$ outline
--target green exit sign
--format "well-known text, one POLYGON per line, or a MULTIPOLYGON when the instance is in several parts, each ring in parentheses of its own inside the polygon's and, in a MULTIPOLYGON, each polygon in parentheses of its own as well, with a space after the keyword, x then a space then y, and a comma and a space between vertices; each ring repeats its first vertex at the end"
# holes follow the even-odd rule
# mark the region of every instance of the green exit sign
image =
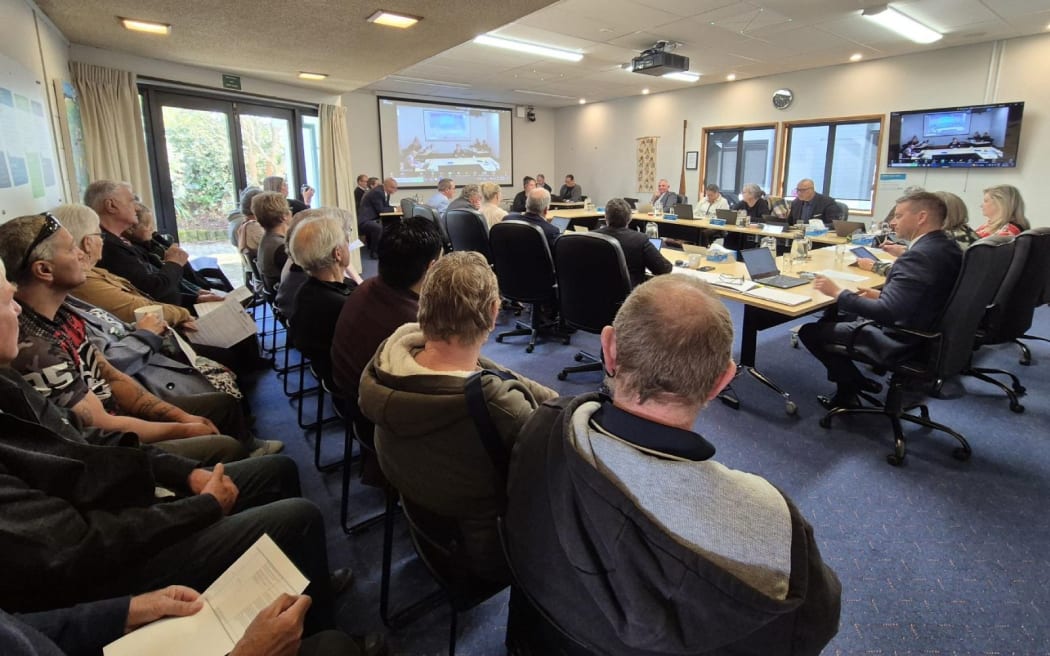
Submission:
POLYGON ((238 75, 224 74, 222 76, 222 84, 223 88, 233 90, 241 90, 241 79, 238 75))

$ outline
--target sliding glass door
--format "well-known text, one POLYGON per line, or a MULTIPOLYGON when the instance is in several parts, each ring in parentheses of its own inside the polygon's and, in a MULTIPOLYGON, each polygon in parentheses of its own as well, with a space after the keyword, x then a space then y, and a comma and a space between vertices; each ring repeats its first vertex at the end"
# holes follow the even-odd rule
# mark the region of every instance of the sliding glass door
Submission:
POLYGON ((316 116, 306 117, 301 109, 164 90, 144 86, 141 90, 154 186, 155 199, 142 199, 148 205, 154 205, 159 232, 171 234, 193 257, 213 257, 235 284, 241 278, 240 257, 231 241, 228 217, 236 211, 241 191, 249 186, 261 186, 265 177, 278 176, 285 178, 291 196, 298 196, 300 183, 317 186, 316 145, 312 142, 308 158, 304 156, 304 137, 316 134, 316 116))

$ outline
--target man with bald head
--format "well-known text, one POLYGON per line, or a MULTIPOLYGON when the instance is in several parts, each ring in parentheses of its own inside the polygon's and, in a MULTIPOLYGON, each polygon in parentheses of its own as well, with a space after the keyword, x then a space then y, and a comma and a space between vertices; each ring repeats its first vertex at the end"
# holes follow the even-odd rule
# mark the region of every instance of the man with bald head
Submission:
POLYGON ((820 219, 830 228, 835 220, 842 219, 841 212, 834 198, 816 192, 813 180, 809 179, 803 179, 798 182, 795 189, 796 197, 790 206, 789 225, 806 224, 812 219, 820 219))
POLYGON ((660 208, 666 211, 672 210, 674 206, 681 203, 682 199, 677 193, 670 191, 670 186, 667 179, 661 179, 658 183, 658 191, 651 197, 650 201, 654 208, 660 208))
POLYGON ((503 220, 518 220, 525 221, 540 227, 547 239, 552 255, 554 250, 554 243, 561 234, 557 227, 552 224, 548 212, 551 200, 551 196, 549 192, 541 187, 534 187, 528 192, 525 203, 525 211, 521 213, 511 213, 506 215, 503 220))
MULTIPOLYGON (((522 428, 511 459, 505 524, 509 558, 521 589, 568 633, 601 654, 664 653, 716 653, 817 654, 838 630, 841 587, 833 571, 823 564, 810 526, 788 498, 764 478, 726 467, 713 459, 716 446, 694 431, 700 412, 737 373, 732 357, 733 329, 729 312, 707 284, 685 275, 662 275, 634 289, 600 339, 610 397, 595 393, 545 402, 522 428)), ((512 593, 511 613, 529 611, 512 593)))
POLYGON ((379 240, 382 234, 381 214, 395 211, 391 198, 398 189, 398 183, 394 178, 389 177, 384 180, 382 185, 377 186, 363 196, 357 217, 359 232, 374 259, 379 240))

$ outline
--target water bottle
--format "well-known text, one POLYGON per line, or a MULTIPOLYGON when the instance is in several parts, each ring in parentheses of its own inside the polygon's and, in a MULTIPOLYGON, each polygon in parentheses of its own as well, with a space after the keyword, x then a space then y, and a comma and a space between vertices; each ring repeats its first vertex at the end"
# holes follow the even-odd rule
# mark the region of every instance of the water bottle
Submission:
POLYGON ((659 238, 659 229, 657 223, 653 222, 647 222, 645 226, 645 231, 647 238, 659 238))
POLYGON ((765 236, 761 238, 760 247, 769 249, 774 258, 776 257, 777 245, 777 241, 775 237, 769 236, 765 236))
POLYGON ((802 236, 793 240, 792 247, 792 256, 797 261, 804 261, 809 259, 809 255, 811 244, 809 237, 802 236))

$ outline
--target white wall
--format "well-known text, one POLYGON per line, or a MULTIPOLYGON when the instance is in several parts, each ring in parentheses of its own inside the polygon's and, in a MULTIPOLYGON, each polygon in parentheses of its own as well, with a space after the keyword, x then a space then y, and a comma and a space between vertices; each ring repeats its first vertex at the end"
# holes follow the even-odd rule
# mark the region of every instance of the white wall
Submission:
MULTIPOLYGON (((932 190, 947 190, 961 195, 970 209, 972 226, 982 223, 979 208, 983 188, 997 184, 1014 184, 1030 199, 1029 219, 1036 225, 1050 225, 1050 219, 1035 202, 1050 173, 1050 130, 1046 119, 1050 106, 1050 86, 1041 83, 1050 71, 1050 35, 1035 36, 825 68, 561 109, 556 113, 555 158, 558 176, 573 171, 586 192, 599 203, 614 196, 637 196, 635 180, 635 138, 659 135, 658 176, 669 178, 673 190, 678 188, 682 158, 682 120, 689 120, 686 149, 699 151, 703 127, 874 114, 888 115, 890 111, 1021 100, 1026 102, 1017 169, 907 171, 907 185, 917 184, 932 190), (790 108, 781 112, 771 107, 772 92, 781 87, 793 89, 796 99, 790 108)), ((877 194, 874 216, 883 216, 900 192, 888 190, 877 194)), ((687 195, 696 200, 700 170, 687 172, 687 195)), ((879 172, 885 172, 885 125, 879 172)))
MULTIPOLYGON (((41 89, 41 96, 46 101, 52 130, 53 156, 60 182, 55 190, 51 190, 42 198, 11 200, 9 206, 0 206, 0 222, 20 215, 39 212, 65 201, 68 196, 63 144, 61 140, 57 113, 60 108, 55 98, 52 80, 56 78, 68 79, 68 43, 64 37, 35 5, 24 0, 0 0, 0 52, 33 75, 41 89)), ((0 79, 17 72, 13 71, 0 71, 0 79)), ((21 196, 4 196, 14 199, 21 196)))
MULTIPOLYGON (((516 181, 525 176, 542 172, 546 173, 549 183, 554 179, 552 172, 554 168, 554 140, 555 112, 536 107, 536 121, 532 122, 514 117, 512 121, 513 139, 513 174, 516 181)), ((355 172, 382 178, 380 148, 378 106, 376 95, 370 92, 353 92, 342 96, 342 104, 347 107, 352 165, 355 172)), ((412 189, 395 194, 395 202, 402 197, 417 195, 425 201, 434 191, 412 189)), ((511 187, 505 187, 503 193, 505 198, 516 193, 519 187, 518 183, 511 187)), ((411 99, 449 102, 448 98, 432 98, 412 95, 411 99)))

